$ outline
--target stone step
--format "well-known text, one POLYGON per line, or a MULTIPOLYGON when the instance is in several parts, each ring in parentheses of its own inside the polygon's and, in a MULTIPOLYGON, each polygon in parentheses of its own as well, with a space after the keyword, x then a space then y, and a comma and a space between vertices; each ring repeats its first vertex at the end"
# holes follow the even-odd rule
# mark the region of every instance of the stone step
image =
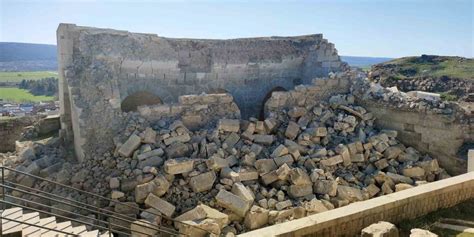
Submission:
POLYGON ((73 226, 71 233, 73 234, 77 234, 75 235, 81 234, 87 232, 87 230, 86 226, 82 225, 74 227, 73 226))
MULTIPOLYGON (((19 232, 21 232, 24 226, 20 223, 3 219, 2 220, 2 234, 9 234, 19 232)), ((14 220, 22 221, 23 212, 22 208, 16 207, 8 209, 2 211, 2 217, 7 218, 14 220)))
MULTIPOLYGON (((57 223, 57 224, 55 229, 58 230, 69 233, 71 233, 73 228, 71 222, 72 221, 65 221, 67 222, 63 222, 57 223)), ((50 236, 61 237, 66 236, 68 235, 58 232, 53 232, 45 236, 50 236)))
MULTIPOLYGON (((25 237, 32 237, 40 235, 41 230, 39 227, 27 225, 28 224, 24 224, 24 227, 22 231, 22 236, 25 237)), ((23 214, 23 221, 29 224, 32 224, 39 225, 40 219, 40 217, 38 212, 33 212, 31 213, 23 214)))
POLYGON ((99 235, 101 237, 108 237, 112 236, 113 237, 113 234, 110 234, 109 236, 109 231, 107 231, 99 235))
POLYGON ((474 228, 474 223, 473 221, 469 221, 458 219, 446 218, 442 218, 438 221, 445 224, 450 224, 466 226, 473 228, 474 228))
MULTIPOLYGON (((44 218, 40 219, 40 221, 39 225, 45 227, 52 229, 55 229, 56 227, 56 218, 54 217, 46 217, 48 218, 44 218)), ((40 234, 41 232, 41 236, 54 236, 53 233, 54 231, 46 229, 41 229, 40 234)))
POLYGON ((82 234, 81 233, 81 237, 95 237, 99 236, 99 231, 97 230, 92 230, 94 231, 89 231, 82 234))
POLYGON ((437 222, 437 223, 434 224, 434 226, 439 228, 452 230, 464 233, 473 233, 474 235, 474 228, 469 227, 465 226, 449 224, 445 224, 437 222))

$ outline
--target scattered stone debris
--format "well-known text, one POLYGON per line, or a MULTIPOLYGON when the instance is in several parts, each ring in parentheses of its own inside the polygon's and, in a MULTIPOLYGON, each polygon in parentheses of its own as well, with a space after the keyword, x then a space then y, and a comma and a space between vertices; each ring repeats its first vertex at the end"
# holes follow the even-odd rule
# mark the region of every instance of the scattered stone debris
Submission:
MULTIPOLYGON (((245 120, 221 118, 215 127, 193 130, 185 126, 180 120, 149 122, 135 113, 127 114, 130 118, 126 127, 114 140, 116 145, 115 150, 92 157, 79 164, 56 164, 47 156, 42 156, 41 146, 26 145, 17 156, 3 158, 3 164, 16 163, 18 169, 34 174, 48 173, 57 181, 78 188, 108 196, 119 201, 156 209, 163 218, 150 217, 146 212, 140 215, 152 223, 171 224, 165 218, 175 218, 186 223, 174 226, 185 234, 192 231, 188 226, 198 226, 201 230, 216 234, 239 233, 329 210, 355 202, 403 190, 450 176, 441 168, 436 160, 400 143, 397 139, 397 132, 392 130, 379 130, 374 127, 374 116, 361 106, 356 105, 353 94, 339 94, 331 97, 328 101, 306 106, 296 106, 270 111, 263 121, 252 118, 245 120)), ((22 179, 24 186, 45 185, 22 179)), ((52 187, 41 187, 53 193, 65 193, 52 187)), ((73 194, 66 194, 85 202, 85 197, 73 194)), ((115 210, 129 214, 129 210, 123 210, 115 204, 115 210)), ((377 95, 377 90, 365 96, 377 95)), ((382 99, 388 94, 379 92, 382 99)))

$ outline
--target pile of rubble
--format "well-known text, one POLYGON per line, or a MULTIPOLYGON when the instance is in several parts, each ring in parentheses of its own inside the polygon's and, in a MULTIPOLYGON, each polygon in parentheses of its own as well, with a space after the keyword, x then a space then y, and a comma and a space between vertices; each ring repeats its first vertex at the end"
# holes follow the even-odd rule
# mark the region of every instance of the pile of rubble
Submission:
MULTIPOLYGON (((350 95, 332 96, 329 101, 310 108, 296 107, 270 114, 265 121, 228 119, 221 119, 215 129, 190 131, 179 120, 172 123, 149 126, 141 119, 132 120, 124 133, 116 139, 116 151, 98 158, 102 161, 86 161, 83 166, 91 166, 76 173, 70 181, 77 186, 94 186, 100 190, 110 188, 112 198, 135 205, 142 205, 159 210, 161 215, 207 230, 215 234, 226 233, 238 233, 328 210, 355 202, 413 187, 428 182, 449 177, 445 171, 438 166, 437 160, 421 154, 411 147, 406 147, 396 140, 397 131, 379 131, 373 127, 374 117, 363 108, 354 104, 354 97, 350 95), (105 176, 103 180, 108 181, 108 188, 94 176, 105 176)), ((153 215, 144 215, 150 222, 161 221, 165 224, 171 222, 153 215)), ((175 224, 182 232, 191 231, 187 225, 175 224)), ((128 212, 117 207, 116 211, 128 212)))
MULTIPOLYGON (((78 164, 46 162, 47 156, 39 157, 38 147, 31 146, 22 150, 10 165, 22 170, 36 174, 48 173, 51 178, 61 183, 110 197, 127 205, 107 204, 117 212, 134 216, 138 214, 147 221, 175 227, 184 233, 199 235, 209 232, 216 234, 235 234, 325 211, 374 197, 406 189, 450 176, 438 164, 436 160, 400 143, 397 139, 397 132, 390 130, 377 130, 374 126, 374 116, 362 107, 355 104, 355 97, 351 94, 334 95, 326 102, 305 106, 294 106, 268 112, 265 120, 220 119, 215 127, 191 131, 181 120, 163 120, 151 122, 136 113, 130 113, 127 128, 114 139, 116 150, 103 154, 99 154, 78 164), (149 212, 137 213, 128 206, 149 208, 149 212)), ((30 180, 18 180, 28 186, 37 186, 52 193, 63 195, 85 202, 90 201, 76 193, 67 193, 63 190, 43 183, 35 183, 30 180)), ((373 91, 365 84, 362 88, 355 85, 352 93, 377 98, 378 91, 373 91)))

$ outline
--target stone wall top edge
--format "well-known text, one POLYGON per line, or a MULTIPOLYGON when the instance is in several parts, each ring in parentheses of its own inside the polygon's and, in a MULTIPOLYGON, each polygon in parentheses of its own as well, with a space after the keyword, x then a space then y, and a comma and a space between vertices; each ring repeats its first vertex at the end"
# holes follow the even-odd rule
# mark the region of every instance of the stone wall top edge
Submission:
POLYGON ((79 26, 75 24, 65 23, 60 23, 57 29, 63 28, 67 30, 74 31, 79 31, 80 33, 95 34, 101 34, 124 35, 139 35, 150 36, 169 40, 178 41, 192 41, 211 42, 234 41, 261 41, 280 40, 282 41, 293 40, 297 41, 302 40, 323 40, 323 34, 321 33, 303 35, 287 36, 273 36, 251 37, 225 38, 223 39, 211 38, 212 39, 198 38, 180 38, 159 36, 158 34, 154 33, 145 33, 131 32, 124 30, 119 30, 108 28, 101 28, 85 26, 79 26))

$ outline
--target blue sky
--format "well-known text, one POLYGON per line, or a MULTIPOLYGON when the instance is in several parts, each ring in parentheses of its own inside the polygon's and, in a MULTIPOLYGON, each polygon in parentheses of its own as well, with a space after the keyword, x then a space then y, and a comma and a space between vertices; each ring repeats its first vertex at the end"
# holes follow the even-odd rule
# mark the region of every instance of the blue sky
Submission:
POLYGON ((474 43, 473 23, 474 11, 473 0, 363 0, 279 1, 275 0, 259 1, 226 1, 222 0, 206 1, 143 1, 123 0, 119 1, 79 0, 0 0, 0 42, 23 42, 56 44, 55 30, 60 22, 74 23, 80 25, 111 28, 138 32, 155 33, 162 36, 197 38, 229 38, 280 35, 297 35, 317 33, 323 33, 324 37, 335 44, 341 55, 395 57, 426 54, 453 55, 473 57, 474 43))

